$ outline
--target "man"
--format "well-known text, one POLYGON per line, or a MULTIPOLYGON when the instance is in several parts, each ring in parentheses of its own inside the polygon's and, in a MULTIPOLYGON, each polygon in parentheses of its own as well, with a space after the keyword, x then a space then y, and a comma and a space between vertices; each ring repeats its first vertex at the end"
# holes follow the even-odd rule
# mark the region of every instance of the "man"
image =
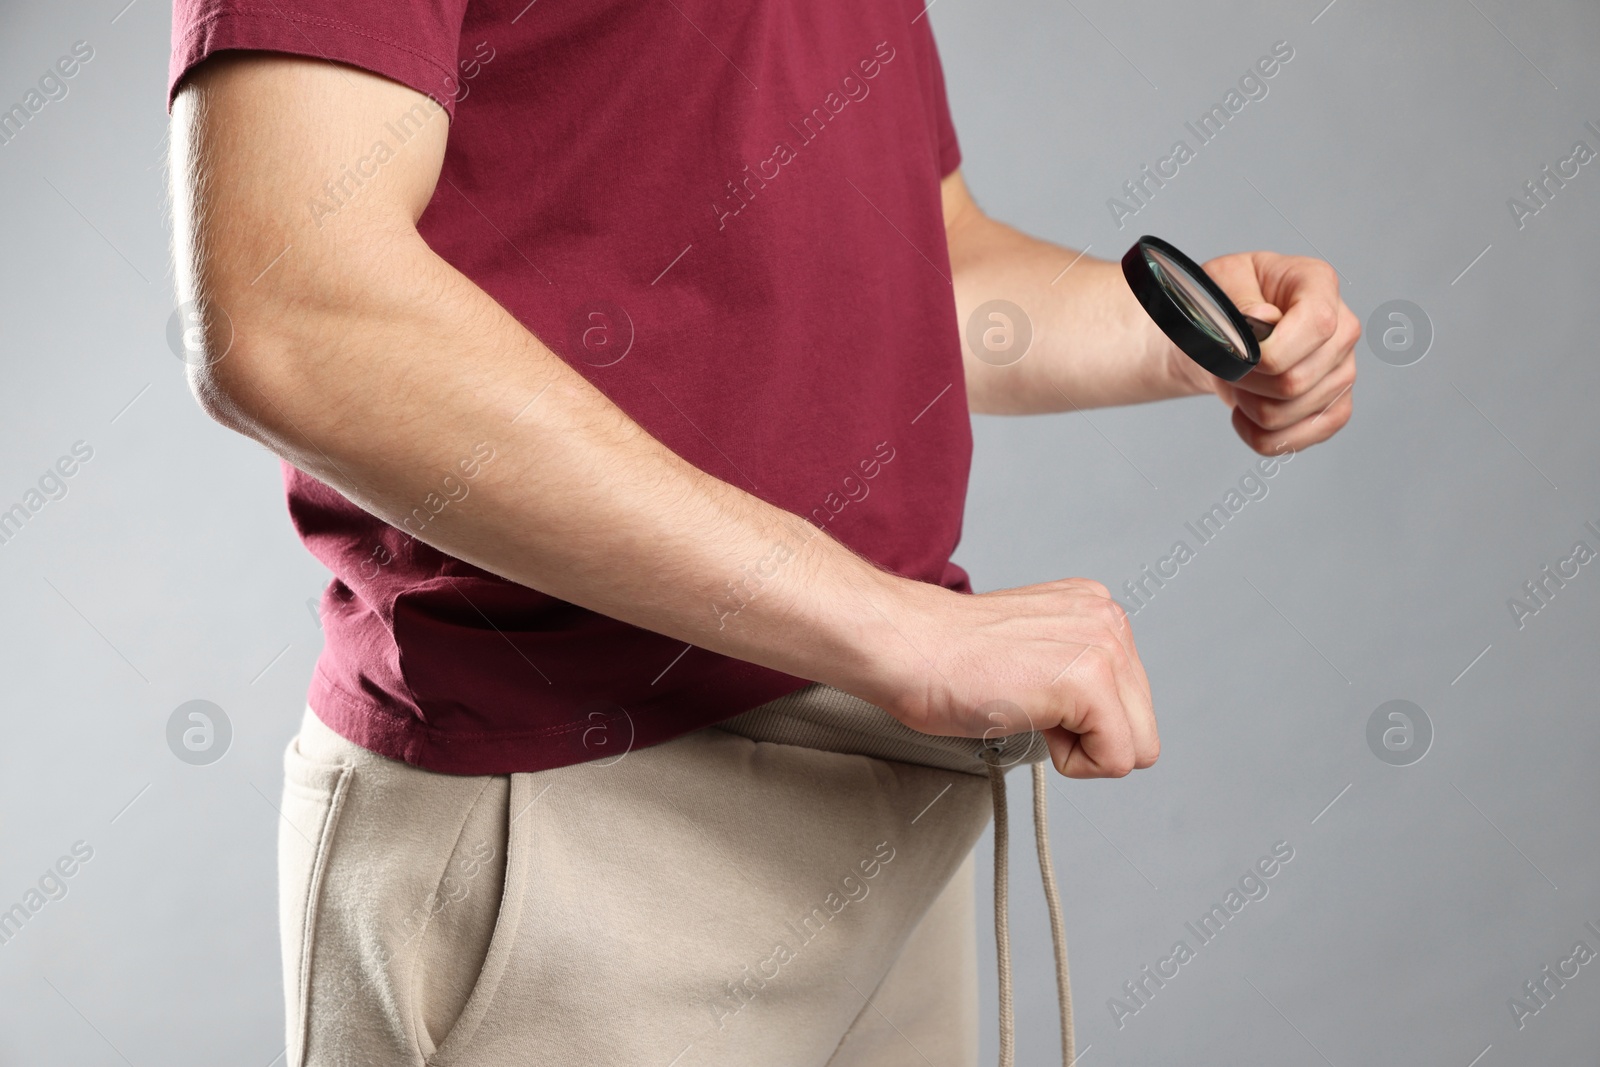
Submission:
POLYGON ((1278 323, 1258 370, 1233 387, 1211 382, 1152 327, 1111 264, 1029 238, 983 215, 966 191, 929 24, 918 3, 527 3, 523 0, 177 0, 172 65, 174 216, 180 293, 203 322, 206 345, 190 381, 209 414, 281 455, 295 530, 335 575, 323 599, 326 641, 287 767, 280 861, 290 1063, 967 1064, 976 1061, 971 847, 990 815, 989 785, 956 740, 1037 730, 1057 772, 1076 777, 1124 776, 1159 754, 1148 683, 1124 615, 1099 583, 1077 578, 975 596, 950 557, 958 539, 971 444, 968 412, 1039 413, 1218 392, 1249 447, 1269 456, 1323 441, 1349 419, 1357 326, 1326 263, 1261 252, 1222 257, 1207 267, 1246 313, 1278 323), (1020 362, 992 366, 962 344, 963 324, 996 297, 1026 309, 1034 340, 1020 362))

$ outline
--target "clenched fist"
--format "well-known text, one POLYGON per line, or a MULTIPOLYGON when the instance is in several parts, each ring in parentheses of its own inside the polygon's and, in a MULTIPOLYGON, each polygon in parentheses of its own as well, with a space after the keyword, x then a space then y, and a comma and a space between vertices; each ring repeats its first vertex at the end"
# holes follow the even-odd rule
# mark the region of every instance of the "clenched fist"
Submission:
POLYGON ((930 734, 977 737, 1036 730, 1044 735, 1056 770, 1075 778, 1121 777, 1157 761, 1159 742, 1148 680, 1124 612, 1100 582, 1070 578, 1031 586, 968 596, 929 585, 904 588, 904 635, 907 651, 885 689, 866 697, 912 728, 930 734), (1002 700, 1017 707, 1021 722, 996 721, 992 710, 1002 700))
POLYGON ((1361 323, 1340 297, 1338 273, 1323 260, 1264 252, 1223 255, 1203 265, 1243 314, 1277 325, 1263 345, 1260 364, 1237 383, 1215 379, 1174 349, 1176 364, 1201 392, 1214 392, 1233 409, 1233 428, 1253 450, 1268 456, 1302 449, 1329 438, 1349 421, 1352 413, 1352 389, 1356 375, 1354 348, 1361 335, 1361 323))

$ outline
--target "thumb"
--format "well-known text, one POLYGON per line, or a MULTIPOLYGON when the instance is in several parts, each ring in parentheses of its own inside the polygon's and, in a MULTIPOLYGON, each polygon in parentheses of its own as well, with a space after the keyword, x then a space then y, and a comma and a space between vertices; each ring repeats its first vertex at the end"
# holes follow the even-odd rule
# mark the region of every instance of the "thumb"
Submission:
POLYGON ((1219 257, 1206 263, 1202 268, 1225 293, 1242 314, 1275 324, 1282 319, 1284 313, 1267 301, 1262 288, 1263 267, 1257 261, 1258 254, 1243 253, 1219 257))
POLYGON ((1236 305, 1241 313, 1246 316, 1275 325, 1283 319, 1283 312, 1274 305, 1259 299, 1248 302, 1241 302, 1236 305))

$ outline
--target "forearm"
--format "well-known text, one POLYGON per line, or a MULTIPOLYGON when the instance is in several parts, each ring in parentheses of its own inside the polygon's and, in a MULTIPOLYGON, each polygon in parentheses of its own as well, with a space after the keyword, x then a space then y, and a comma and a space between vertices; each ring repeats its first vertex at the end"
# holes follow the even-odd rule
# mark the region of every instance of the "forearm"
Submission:
POLYGON ((353 157, 381 117, 409 107, 415 96, 380 79, 287 60, 213 64, 179 99, 174 122, 174 213, 180 298, 224 310, 232 328, 208 333, 207 362, 192 368, 192 383, 208 412, 329 485, 372 514, 446 553, 519 584, 701 647, 890 702, 911 652, 891 622, 927 600, 959 596, 881 571, 807 522, 696 469, 656 440, 479 288, 429 249, 414 227, 432 191, 443 146, 443 119, 423 130, 396 159, 327 227, 311 224, 302 205, 337 160, 353 157), (286 147, 330 141, 304 158, 286 147), (209 121, 211 107, 250 121, 209 121))
POLYGON ((365 279, 346 277, 346 291, 324 297, 286 261, 278 285, 301 294, 294 307, 253 307, 237 293, 228 294, 250 334, 198 382, 214 413, 377 516, 438 549, 512 581, 698 646, 859 692, 884 672, 861 651, 894 638, 880 611, 895 598, 890 586, 914 584, 876 569, 803 520, 700 471, 660 444, 486 296, 413 238, 399 237, 362 260, 384 264, 365 279))
POLYGON ((1207 386, 1139 307, 1122 276, 1119 264, 1038 240, 983 215, 974 207, 949 228, 954 287, 963 343, 969 401, 975 412, 1002 414, 1038 413, 1137 403, 1204 392, 1207 386), (1022 308, 1031 323, 1032 341, 1026 355, 1014 364, 998 365, 972 350, 965 327, 980 304, 1002 298, 1022 308))

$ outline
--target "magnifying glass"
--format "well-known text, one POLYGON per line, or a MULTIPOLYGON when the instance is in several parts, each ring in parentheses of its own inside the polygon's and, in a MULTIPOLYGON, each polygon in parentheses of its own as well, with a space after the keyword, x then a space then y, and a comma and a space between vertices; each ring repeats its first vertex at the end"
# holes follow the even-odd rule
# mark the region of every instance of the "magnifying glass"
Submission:
POLYGON ((1215 282, 1194 261, 1166 241, 1149 235, 1139 238, 1121 260, 1123 273, 1138 300, 1165 335, 1201 367, 1223 380, 1236 381, 1248 374, 1261 360, 1260 343, 1269 337, 1275 325, 1242 314, 1215 282))

